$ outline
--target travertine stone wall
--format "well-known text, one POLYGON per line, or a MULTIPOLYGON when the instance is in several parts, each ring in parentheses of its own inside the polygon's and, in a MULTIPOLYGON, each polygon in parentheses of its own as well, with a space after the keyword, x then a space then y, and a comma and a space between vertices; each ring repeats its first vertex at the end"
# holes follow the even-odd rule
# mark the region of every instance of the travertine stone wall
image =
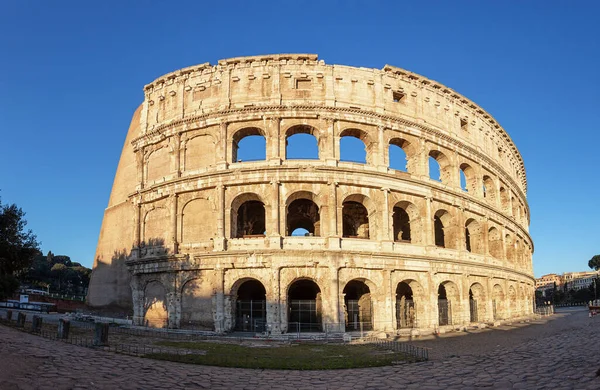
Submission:
POLYGON ((93 306, 116 305, 133 308, 136 323, 157 326, 196 326, 219 331, 244 330, 247 318, 274 332, 294 331, 299 300, 314 302, 315 318, 308 320, 324 332, 355 329, 357 321, 374 330, 430 329, 493 321, 531 314, 534 285, 532 266, 533 243, 528 233, 529 213, 526 197, 527 183, 522 158, 506 131, 483 109, 457 92, 425 77, 388 65, 381 70, 328 65, 311 53, 234 58, 187 68, 165 75, 145 87, 145 100, 135 114, 124 147, 100 235, 88 301, 93 306), (300 133, 314 135, 319 151, 319 160, 293 160, 285 158, 288 137, 300 133), (237 150, 245 136, 264 135, 266 160, 239 161, 237 150), (366 164, 340 161, 340 139, 355 136, 365 144, 366 164), (406 172, 389 168, 389 145, 401 147, 406 155, 406 172), (440 165, 440 182, 429 177, 430 157, 440 165), (306 227, 310 236, 290 236, 294 227, 306 227), (295 286, 302 280, 314 281, 315 289, 302 283, 299 291, 295 286), (461 188, 460 171, 466 179, 466 189, 461 188), (255 310, 243 308, 252 300, 255 310))

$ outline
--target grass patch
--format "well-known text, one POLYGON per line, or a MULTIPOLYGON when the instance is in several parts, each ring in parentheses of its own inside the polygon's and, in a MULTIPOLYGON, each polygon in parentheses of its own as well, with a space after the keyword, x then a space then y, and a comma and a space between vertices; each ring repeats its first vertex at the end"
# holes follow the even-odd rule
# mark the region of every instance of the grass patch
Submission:
POLYGON ((388 365, 406 363, 414 359, 402 353, 385 350, 369 344, 353 345, 331 344, 284 344, 255 347, 234 344, 203 342, 184 342, 162 341, 155 344, 161 346, 187 350, 182 352, 166 351, 144 355, 149 358, 195 364, 229 367, 264 369, 283 369, 306 370, 337 369, 386 366, 388 365))

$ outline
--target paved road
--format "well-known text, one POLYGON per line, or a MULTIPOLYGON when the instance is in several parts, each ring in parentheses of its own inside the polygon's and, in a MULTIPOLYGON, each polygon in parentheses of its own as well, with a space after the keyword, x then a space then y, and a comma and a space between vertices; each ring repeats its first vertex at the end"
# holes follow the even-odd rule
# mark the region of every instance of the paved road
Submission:
POLYGON ((433 349, 434 360, 427 362, 400 366, 352 370, 318 371, 255 370, 208 367, 165 362, 109 353, 51 341, 0 325, 0 389, 150 389, 159 388, 178 389, 189 388, 242 389, 267 388, 280 389, 301 388, 314 390, 321 389, 354 388, 358 389, 399 388, 426 390, 430 389, 509 388, 540 389, 600 389, 600 378, 594 374, 600 366, 600 316, 589 319, 585 310, 562 311, 552 318, 526 326, 507 327, 465 336, 450 336, 417 342, 433 349))

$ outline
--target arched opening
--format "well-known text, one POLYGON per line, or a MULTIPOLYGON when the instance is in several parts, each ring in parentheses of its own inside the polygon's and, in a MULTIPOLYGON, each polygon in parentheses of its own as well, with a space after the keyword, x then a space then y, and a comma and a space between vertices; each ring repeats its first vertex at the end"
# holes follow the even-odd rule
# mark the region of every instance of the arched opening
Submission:
POLYGON ((401 207, 397 206, 393 208, 393 221, 394 237, 394 241, 399 242, 404 242, 411 243, 411 229, 410 218, 406 210, 401 207))
POLYGON ((286 131, 286 159, 310 159, 319 160, 319 152, 318 141, 315 135, 316 131, 312 126, 304 125, 297 125, 290 128, 286 131))
POLYGON ((262 332, 266 329, 266 291, 264 285, 256 279, 249 279, 241 283, 237 290, 235 313, 235 330, 239 331, 262 332))
POLYGON ((466 250, 473 253, 484 254, 484 246, 483 237, 480 225, 478 221, 472 218, 468 218, 465 224, 465 244, 466 250))
POLYGON ((506 212, 510 212, 510 204, 508 192, 504 187, 500 187, 499 194, 500 192, 500 198, 501 206, 502 210, 506 212))
POLYGON ((311 234, 307 229, 301 228, 296 228, 291 232, 290 236, 297 237, 306 237, 311 236, 311 234))
POLYGON ((412 289, 409 284, 405 282, 402 282, 398 284, 396 291, 396 314, 397 328, 415 328, 417 321, 417 312, 416 312, 412 289))
POLYGON ((347 283, 343 291, 344 295, 345 311, 345 320, 346 330, 373 330, 372 317, 372 306, 370 289, 364 282, 357 280, 353 280, 347 283))
POLYGON ((307 279, 300 279, 291 284, 288 290, 288 306, 289 310, 288 327, 288 332, 320 332, 322 328, 321 319, 321 291, 317 284, 311 280, 307 279))
POLYGON ((255 161, 266 160, 266 141, 264 133, 261 129, 253 127, 238 130, 233 136, 232 143, 232 162, 255 161))
POLYGON ((460 176, 460 183, 461 189, 472 194, 475 194, 476 184, 475 172, 473 168, 469 165, 464 163, 459 166, 460 176))
POLYGON ((367 208, 362 204, 356 201, 344 201, 342 209, 343 231, 343 237, 350 238, 354 238, 369 239, 369 216, 367 208))
POLYGON ((485 318, 485 296, 483 286, 479 283, 473 283, 469 290, 470 316, 470 322, 474 323, 483 321, 485 318))
POLYGON ((447 325, 451 325, 452 323, 451 302, 448 298, 446 288, 444 284, 440 284, 438 288, 438 324, 441 326, 447 325))
POLYGON ((450 161, 442 152, 435 150, 431 150, 428 155, 429 155, 428 163, 429 165, 429 175, 430 179, 442 182, 443 184, 450 185, 451 183, 451 171, 450 161))
POLYGON ((439 247, 445 247, 445 242, 444 225, 442 221, 440 216, 436 215, 434 217, 434 227, 435 241, 435 245, 439 247))
POLYGON ((488 232, 488 243, 489 251, 490 255, 497 259, 502 260, 503 258, 503 247, 502 238, 499 230, 494 227, 491 227, 488 232))
POLYGON ((491 178, 490 176, 484 175, 483 178, 483 195, 485 199, 489 202, 493 204, 496 202, 496 197, 495 184, 491 178))
POLYGON ((235 199, 232 203, 231 210, 231 227, 232 237, 241 238, 245 238, 264 237, 266 233, 265 230, 265 205, 256 194, 242 194, 235 199))
POLYGON ((364 131, 357 129, 345 129, 340 135, 340 161, 352 162, 365 164, 370 161, 369 151, 370 147, 367 135, 364 131))
POLYGON ((164 328, 168 327, 168 315, 166 297, 166 291, 162 283, 158 281, 150 281, 146 286, 144 290, 144 325, 148 327, 157 328, 164 328))
POLYGON ((389 162, 389 168, 394 169, 399 171, 408 172, 408 157, 406 152, 406 148, 410 145, 407 141, 400 139, 391 139, 388 150, 389 162))
POLYGON ((517 300, 516 291, 514 287, 510 286, 508 290, 508 299, 510 315, 512 317, 516 317, 517 315, 517 300))
POLYGON ((500 320, 504 318, 504 294, 502 288, 499 284, 495 284, 493 288, 492 306, 493 310, 493 320, 500 320))
POLYGON ((294 235, 294 233, 299 234, 306 232, 310 236, 321 236, 320 227, 319 207, 311 200, 302 198, 293 201, 288 205, 287 212, 287 235, 294 235), (295 232, 299 229, 304 229, 301 231, 295 232))
POLYGON ((516 253, 515 246, 515 242, 512 236, 508 234, 506 235, 505 235, 506 257, 507 262, 513 263, 513 265, 516 261, 515 254, 516 253))

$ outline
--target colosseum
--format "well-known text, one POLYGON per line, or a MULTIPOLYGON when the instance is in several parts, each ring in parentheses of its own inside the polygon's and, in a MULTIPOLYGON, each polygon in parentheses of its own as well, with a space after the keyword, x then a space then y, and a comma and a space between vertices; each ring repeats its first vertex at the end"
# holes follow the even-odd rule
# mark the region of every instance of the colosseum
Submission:
POLYGON ((533 241, 528 233, 529 211, 526 199, 527 182, 522 157, 506 131, 476 103, 436 81, 390 65, 375 69, 326 64, 312 53, 229 58, 186 68, 164 75, 144 87, 145 100, 135 112, 124 145, 101 230, 88 297, 91 307, 128 307, 138 325, 178 328, 194 327, 217 331, 290 332, 346 332, 360 329, 386 332, 390 334, 440 332, 525 317, 533 313, 534 280, 532 266, 533 241), (359 154, 343 150, 360 141, 359 154))

